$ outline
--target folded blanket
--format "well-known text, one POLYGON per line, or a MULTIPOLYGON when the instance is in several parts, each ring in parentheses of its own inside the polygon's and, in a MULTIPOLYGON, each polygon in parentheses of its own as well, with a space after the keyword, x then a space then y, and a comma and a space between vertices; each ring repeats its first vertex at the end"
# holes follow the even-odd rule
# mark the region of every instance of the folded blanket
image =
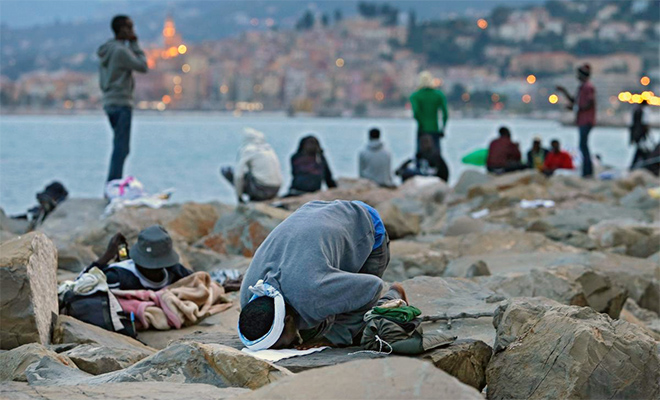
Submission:
POLYGON ((153 328, 160 330, 176 329, 195 324, 202 319, 230 308, 232 304, 224 296, 224 289, 212 280, 209 274, 205 272, 196 272, 159 291, 143 290, 114 290, 110 291, 116 296, 125 313, 133 312, 136 318, 136 328, 143 330, 153 328))

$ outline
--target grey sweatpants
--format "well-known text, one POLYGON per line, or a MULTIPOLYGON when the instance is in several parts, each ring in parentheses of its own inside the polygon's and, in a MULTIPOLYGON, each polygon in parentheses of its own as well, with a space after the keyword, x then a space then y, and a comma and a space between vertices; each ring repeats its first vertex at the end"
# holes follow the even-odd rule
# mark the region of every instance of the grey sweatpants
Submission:
MULTIPOLYGON (((402 298, 398 292, 390 289, 382 296, 377 297, 360 309, 347 313, 336 315, 328 318, 319 326, 312 330, 301 332, 303 339, 307 341, 324 337, 335 345, 346 346, 353 344, 359 344, 366 323, 363 319, 365 314, 374 307, 390 300, 402 298)), ((372 252, 358 273, 364 273, 382 277, 390 261, 389 238, 387 233, 382 246, 372 252)))

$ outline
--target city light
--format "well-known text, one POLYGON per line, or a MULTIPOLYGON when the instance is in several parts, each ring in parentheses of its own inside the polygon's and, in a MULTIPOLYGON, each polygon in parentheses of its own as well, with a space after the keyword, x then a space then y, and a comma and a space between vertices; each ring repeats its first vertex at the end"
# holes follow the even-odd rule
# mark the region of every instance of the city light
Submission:
POLYGON ((527 104, 529 104, 530 103, 532 99, 530 95, 528 94, 526 94, 522 96, 522 101, 527 104))
POLYGON ((224 84, 220 86, 220 91, 223 95, 224 94, 228 93, 229 89, 229 87, 225 84, 224 84))
POLYGON ((559 99, 557 95, 555 94, 551 94, 548 99, 548 100, 551 104, 555 104, 557 103, 559 99))
POLYGON ((182 72, 186 73, 190 72, 191 68, 189 64, 183 64, 182 68, 182 72))
POLYGON ((156 107, 158 111, 164 111, 166 108, 166 104, 163 102, 159 102, 156 107))
POLYGON ((380 91, 378 91, 375 95, 375 99, 380 102, 381 101, 383 101, 385 97, 384 93, 380 91))
POLYGON ((180 85, 175 85, 173 90, 174 90, 175 95, 176 94, 178 94, 182 93, 182 86, 180 85))
POLYGON ((478 27, 483 30, 487 28, 488 26, 488 22, 484 19, 479 19, 477 22, 478 27))
POLYGON ((171 97, 168 95, 164 95, 162 98, 162 103, 166 104, 166 105, 171 103, 171 97))
POLYGON ((432 83, 434 87, 438 87, 443 85, 443 80, 440 78, 434 78, 432 82, 432 83))
POLYGON ((178 46, 178 53, 183 55, 184 54, 187 52, 187 46, 183 45, 178 46))
POLYGON ((265 23, 268 28, 269 26, 269 28, 274 26, 275 24, 275 23, 274 19, 270 18, 267 18, 265 23))
POLYGON ((491 99, 493 103, 495 103, 499 102, 500 98, 500 96, 496 93, 495 93, 491 95, 491 99))
POLYGON ((255 27, 259 25, 259 20, 257 18, 253 18, 250 20, 250 24, 255 27))
POLYGON ((620 92, 618 95, 618 101, 633 104, 639 104, 646 100, 650 105, 656 106, 660 106, 660 97, 656 96, 654 92, 650 91, 646 91, 640 94, 634 94, 630 92, 620 92))
POLYGON ((177 76, 173 77, 173 82, 176 86, 177 85, 181 84, 182 80, 180 76, 177 76))
POLYGON ((337 67, 341 68, 342 67, 345 65, 345 62, 343 58, 338 58, 335 63, 337 67))
POLYGON ((70 100, 66 100, 64 103, 64 107, 67 109, 71 109, 73 106, 73 102, 70 100))
POLYGON ((262 89, 262 86, 259 84, 255 84, 253 88, 254 93, 261 93, 262 89))
POLYGON ((640 83, 644 86, 648 86, 650 83, 650 78, 648 76, 644 76, 640 79, 640 83))
POLYGON ((530 74, 531 75, 528 75, 526 79, 529 84, 534 84, 536 82, 536 78, 535 76, 530 74))
POLYGON ((621 102, 628 102, 631 100, 632 96, 633 95, 629 92, 622 92, 620 93, 619 93, 618 97, 621 102))
POLYGON ((469 102, 470 98, 470 94, 466 92, 461 95, 461 99, 465 102, 469 102))
POLYGON ((633 94, 635 95, 632 95, 631 101, 638 104, 642 102, 642 96, 638 94, 633 94))
POLYGON ((167 55, 170 57, 174 57, 178 56, 179 53, 176 47, 172 46, 167 51, 167 55))

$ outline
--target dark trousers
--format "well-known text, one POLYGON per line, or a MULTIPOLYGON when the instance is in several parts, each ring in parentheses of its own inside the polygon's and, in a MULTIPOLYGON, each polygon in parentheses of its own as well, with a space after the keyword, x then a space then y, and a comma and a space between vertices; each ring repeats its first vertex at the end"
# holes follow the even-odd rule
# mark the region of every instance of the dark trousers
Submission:
MULTIPOLYGON (((251 201, 263 201, 272 199, 276 197, 279 191, 279 187, 267 186, 258 183, 254 177, 249 171, 244 176, 243 193, 247 194, 251 201)), ((230 184, 234 185, 234 172, 232 167, 221 167, 221 173, 223 176, 230 184)))
MULTIPOLYGON (((422 132, 418 131, 417 136, 417 149, 415 154, 420 154, 421 140, 420 140, 423 135, 427 135, 431 136, 432 141, 435 148, 440 156, 437 175, 438 177, 448 183, 449 176, 449 172, 448 167, 442 156, 441 147, 441 137, 444 135, 441 132, 435 133, 422 132)), ((422 175, 420 174, 414 174, 417 175, 422 175)))
POLYGON ((582 174, 583 177, 589 177, 593 175, 593 169, 592 162, 588 145, 588 137, 593 125, 589 124, 579 126, 579 135, 580 139, 579 146, 583 159, 582 174))
POLYGON ((124 163, 129 153, 130 133, 132 114, 132 108, 127 106, 106 106, 105 110, 114 133, 113 148, 107 181, 122 179, 124 163))

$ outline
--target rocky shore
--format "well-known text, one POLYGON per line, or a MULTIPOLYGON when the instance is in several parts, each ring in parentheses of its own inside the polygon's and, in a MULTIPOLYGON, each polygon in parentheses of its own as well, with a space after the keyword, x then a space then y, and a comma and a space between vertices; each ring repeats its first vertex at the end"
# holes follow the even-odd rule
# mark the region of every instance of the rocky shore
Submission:
POLYGON ((160 209, 127 208, 101 220, 105 202, 95 199, 68 199, 34 233, 17 232, 11 221, 0 212, 0 399, 176 399, 185 398, 232 399, 284 398, 301 399, 402 399, 512 399, 660 398, 660 201, 647 190, 660 186, 660 179, 640 170, 618 181, 599 181, 560 176, 549 178, 531 171, 495 177, 468 170, 454 187, 426 178, 415 178, 397 189, 384 189, 362 180, 339 180, 339 188, 300 197, 235 207, 218 203, 170 205, 160 209), (227 294, 234 307, 181 330, 139 332, 138 341, 57 314, 57 282, 72 278, 102 253, 113 233, 122 232, 131 243, 142 228, 159 223, 170 231, 183 264, 197 271, 231 268, 246 270, 252 255, 271 230, 306 201, 344 199, 365 201, 379 209, 390 235, 392 259, 384 279, 402 282, 411 303, 432 319, 423 324, 425 331, 439 330, 457 337, 457 341, 414 358, 355 352, 357 348, 333 349, 272 364, 245 354, 235 332, 239 311, 236 292, 227 294))

